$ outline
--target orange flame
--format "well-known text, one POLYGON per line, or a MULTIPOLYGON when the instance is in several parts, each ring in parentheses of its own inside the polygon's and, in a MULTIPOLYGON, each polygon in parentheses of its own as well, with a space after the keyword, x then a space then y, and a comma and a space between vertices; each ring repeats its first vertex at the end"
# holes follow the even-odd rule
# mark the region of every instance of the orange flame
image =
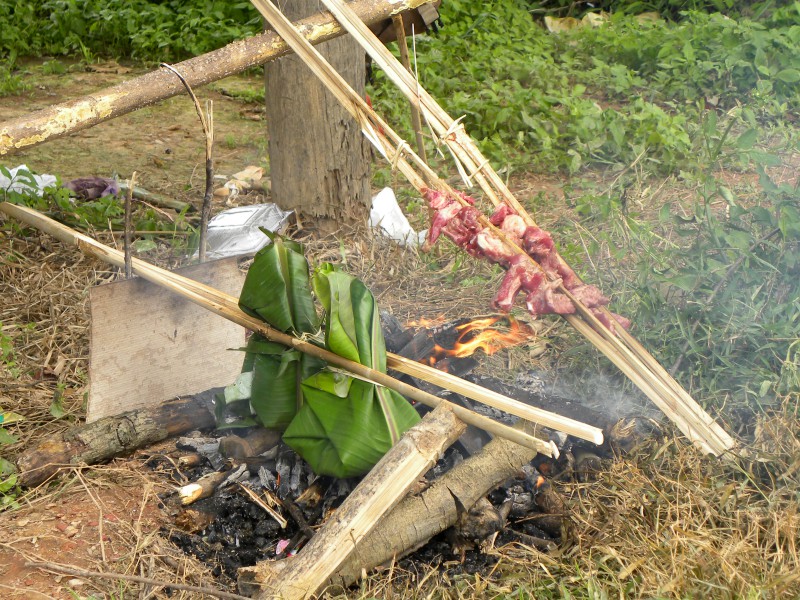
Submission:
POLYGON ((456 327, 460 334, 452 350, 446 350, 444 354, 461 358, 472 355, 477 349, 482 349, 487 355, 491 355, 504 348, 519 344, 530 339, 536 333, 528 326, 520 323, 511 317, 495 316, 477 319, 456 327), (507 330, 503 331, 492 327, 503 319, 508 322, 507 330))
POLYGON ((533 338, 537 333, 528 325, 520 322, 511 316, 498 316, 481 317, 455 327, 458 335, 451 348, 447 348, 435 343, 433 354, 426 359, 429 365, 435 366, 447 357, 462 358, 470 356, 480 349, 484 351, 487 355, 491 355, 504 348, 520 344, 533 338))

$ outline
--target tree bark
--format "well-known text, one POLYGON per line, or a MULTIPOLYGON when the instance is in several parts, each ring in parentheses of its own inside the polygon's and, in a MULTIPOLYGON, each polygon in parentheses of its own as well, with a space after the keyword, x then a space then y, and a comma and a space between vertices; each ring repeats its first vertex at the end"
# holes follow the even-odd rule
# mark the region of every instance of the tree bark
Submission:
POLYGON ((36 447, 26 451, 17 461, 20 486, 34 487, 53 477, 61 467, 85 464, 95 464, 190 430, 208 428, 215 425, 214 415, 198 397, 170 401, 156 407, 140 409, 105 418, 75 427, 41 443, 36 447))
MULTIPOLYGON (((323 230, 333 231, 340 222, 365 222, 369 213, 370 185, 370 154, 369 145, 356 123, 297 56, 292 55, 266 65, 266 102, 269 133, 269 151, 272 199, 284 209, 295 209, 304 214, 321 219, 320 225, 323 230)), ((365 54, 357 42, 348 36, 320 44, 317 49, 359 94, 364 95, 365 75, 365 54)), ((283 7, 284 14, 291 20, 298 20, 317 10, 319 5, 316 0, 294 0, 283 7)))
MULTIPOLYGON (((98 92, 0 123, 0 157, 20 149, 34 146, 120 116, 185 92, 181 82, 171 73, 163 68, 98 92)), ((290 52, 285 43, 273 32, 269 31, 259 35, 231 43, 218 50, 173 65, 194 89, 265 63, 290 52)), ((350 5, 366 23, 377 23, 400 13, 429 3, 434 0, 356 0, 350 5)), ((297 23, 302 34, 314 44, 343 35, 344 31, 326 10, 297 23)))

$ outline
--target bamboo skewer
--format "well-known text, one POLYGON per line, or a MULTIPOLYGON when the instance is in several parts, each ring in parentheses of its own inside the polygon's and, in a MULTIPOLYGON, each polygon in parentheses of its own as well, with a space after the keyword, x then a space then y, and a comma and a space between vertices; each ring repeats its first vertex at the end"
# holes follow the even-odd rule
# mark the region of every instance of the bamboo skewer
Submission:
MULTIPOLYGON (((735 447, 734 441, 630 334, 619 328, 619 338, 613 334, 564 287, 560 286, 559 291, 566 294, 574 303, 580 316, 572 315, 565 316, 568 322, 574 326, 630 378, 663 411, 669 416, 689 439, 699 444, 704 451, 719 455, 735 447)), ((383 45, 374 36, 342 0, 322 0, 325 5, 345 29, 358 40, 372 58, 386 73, 411 103, 419 107, 427 121, 454 156, 459 170, 467 183, 473 176, 495 206, 504 201, 523 217, 529 226, 535 223, 479 151, 460 123, 452 119, 383 45)), ((609 319, 614 318, 606 308, 600 308, 609 319)), ((255 0, 259 10, 264 0, 255 0)))
MULTIPOLYGON (((392 353, 387 353, 387 365, 397 371, 410 375, 524 419, 597 444, 603 444, 603 434, 601 429, 551 412, 527 405, 498 393, 481 387, 423 364, 413 362, 392 353)), ((269 335, 285 345, 289 344, 276 338, 279 336, 292 337, 268 327, 265 323, 247 315, 239 308, 237 299, 225 293, 195 281, 158 268, 139 259, 133 259, 138 262, 139 274, 146 278, 141 272, 142 269, 152 269, 161 274, 180 281, 183 286, 224 307, 230 313, 251 321, 246 327, 255 330, 260 323, 261 330, 269 329, 269 335)), ((91 243, 93 248, 101 248, 112 253, 116 251, 53 221, 49 225, 54 229, 44 229, 41 219, 51 220, 29 209, 0 204, 2 210, 27 223, 34 225, 68 243, 73 242, 67 237, 56 235, 55 227, 59 226, 65 230, 64 236, 74 235, 85 239, 81 241, 91 243), (14 210, 23 210, 31 219, 27 219, 21 214, 17 214, 14 210), (41 217, 37 222, 31 221, 37 217, 41 217)), ((317 350, 322 349, 306 342, 301 342, 317 350)), ((103 260, 105 255, 92 254, 103 260)), ((426 404, 431 404, 421 399, 412 398, 426 404)), ((80 246, 80 240, 76 245, 80 246)))
MULTIPOLYGON (((548 456, 558 456, 558 451, 554 444, 532 436, 425 392, 385 374, 344 358, 305 341, 273 329, 263 322, 241 311, 235 298, 208 286, 134 258, 132 262, 134 273, 242 326, 257 332, 270 340, 312 355, 365 379, 395 390, 406 397, 432 407, 445 403, 463 421, 548 456)), ((124 267, 124 254, 53 220, 31 209, 3 202, 0 206, 1 211, 66 243, 78 247, 82 252, 119 267, 124 267)), ((563 428, 586 432, 584 425, 570 419, 553 415, 563 421, 563 428)), ((507 398, 511 410, 515 401, 507 398)))

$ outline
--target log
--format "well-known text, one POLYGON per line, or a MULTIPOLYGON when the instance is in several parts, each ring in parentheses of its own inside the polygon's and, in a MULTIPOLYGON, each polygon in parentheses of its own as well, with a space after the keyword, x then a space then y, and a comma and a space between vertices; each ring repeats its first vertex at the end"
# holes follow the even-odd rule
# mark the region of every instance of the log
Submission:
MULTIPOLYGON (((494 488, 517 473, 521 467, 532 460, 537 453, 507 440, 497 438, 488 444, 480 453, 469 458, 449 471, 419 495, 406 497, 356 547, 355 551, 341 563, 334 575, 327 580, 329 585, 349 586, 358 580, 362 574, 388 562, 395 560, 419 548, 434 536, 455 524, 459 517, 459 505, 468 510, 494 488)), ((240 569, 238 586, 242 594, 251 595, 259 591, 257 566, 240 569)), ((283 577, 293 565, 294 557, 273 563, 274 576, 283 577)), ((525 422, 521 428, 530 432, 533 426, 525 422)))
POLYGON ((264 561, 246 570, 252 577, 248 582, 248 587, 259 599, 278 598, 289 600, 306 598, 315 594, 377 524, 393 508, 423 474, 434 465, 441 452, 461 435, 466 427, 448 407, 440 406, 409 430, 402 437, 361 482, 298 555, 289 561, 264 561), (282 562, 288 562, 286 567, 272 568, 282 562))
MULTIPOLYGON (((0 124, 0 156, 81 130, 185 92, 182 83, 169 71, 161 69, 98 92, 35 112, 0 124)), ((276 59, 291 52, 285 44, 272 30, 232 43, 220 49, 174 65, 193 89, 276 59)), ((356 0, 349 5, 365 23, 374 23, 431 2, 433 0, 356 0)), ((297 22, 297 26, 310 43, 317 44, 340 36, 346 33, 329 12, 321 12, 297 22)))
POLYGON ((213 413, 198 396, 169 401, 159 406, 139 409, 100 419, 91 423, 80 425, 59 434, 24 452, 17 461, 20 485, 24 487, 38 486, 54 476, 63 467, 96 464, 190 430, 214 427, 215 421, 213 413))

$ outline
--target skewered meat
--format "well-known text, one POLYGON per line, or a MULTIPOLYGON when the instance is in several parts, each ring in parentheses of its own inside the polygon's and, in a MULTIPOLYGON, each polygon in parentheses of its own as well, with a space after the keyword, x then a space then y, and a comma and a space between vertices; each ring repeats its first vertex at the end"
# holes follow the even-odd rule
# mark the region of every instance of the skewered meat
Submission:
POLYGON ((515 214, 511 214, 506 217, 499 228, 505 233, 519 246, 528 227, 523 218, 515 214))
POLYGON ((433 217, 431 225, 428 234, 428 242, 431 244, 435 243, 441 233, 443 228, 461 211, 461 205, 453 200, 451 200, 437 209, 433 217))
POLYGON ((598 288, 592 285, 580 284, 571 289, 565 285, 575 297, 588 308, 594 308, 607 305, 609 303, 609 299, 602 294, 598 288))
POLYGON ((576 309, 573 303, 566 295, 554 291, 554 288, 561 284, 560 280, 552 280, 541 286, 536 290, 528 294, 526 298, 526 305, 530 314, 534 316, 553 313, 562 315, 575 313, 576 309))
POLYGON ((506 312, 510 311, 517 295, 522 289, 528 292, 535 292, 545 281, 544 274, 533 266, 527 258, 522 255, 516 255, 512 259, 493 301, 493 306, 499 310, 506 312))
POLYGON ((595 308, 591 311, 597 319, 606 327, 613 332, 617 330, 614 328, 618 325, 622 327, 626 330, 630 329, 631 324, 630 320, 622 316, 615 313, 608 313, 612 316, 611 320, 606 313, 595 308))
POLYGON ((496 226, 500 225, 508 215, 515 214, 517 213, 508 204, 503 203, 498 205, 494 212, 489 219, 490 223, 496 226))
POLYGON ((475 241, 483 256, 484 256, 492 262, 507 266, 514 257, 520 256, 489 229, 483 229, 475 236, 475 241))
POLYGON ((577 309, 568 295, 557 291, 562 286, 571 293, 578 301, 591 310, 604 325, 613 331, 616 323, 628 329, 630 322, 617 314, 612 319, 598 309, 610 301, 595 286, 583 284, 575 273, 560 257, 550 233, 536 226, 529 226, 513 208, 504 203, 499 205, 488 221, 501 230, 511 244, 480 222, 481 213, 472 206, 475 200, 459 191, 458 195, 462 202, 445 192, 425 189, 423 195, 435 212, 429 234, 429 243, 435 242, 442 233, 471 255, 485 258, 504 267, 507 271, 492 302, 496 309, 507 312, 511 309, 519 292, 526 291, 526 307, 533 316, 550 313, 561 314, 573 314, 577 309), (514 244, 523 249, 527 255, 519 253, 514 244))

